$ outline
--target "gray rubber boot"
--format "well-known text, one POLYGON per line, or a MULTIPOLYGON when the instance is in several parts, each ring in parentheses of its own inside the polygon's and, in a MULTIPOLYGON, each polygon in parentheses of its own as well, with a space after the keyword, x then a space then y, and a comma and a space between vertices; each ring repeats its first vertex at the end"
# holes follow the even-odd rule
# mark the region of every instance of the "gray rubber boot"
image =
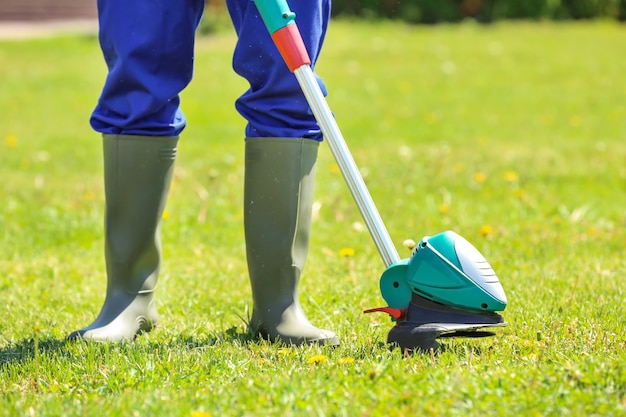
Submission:
POLYGON ((160 232, 161 217, 165 206, 172 176, 177 148, 178 137, 157 137, 114 135, 103 135, 105 198, 105 253, 107 276, 107 288, 105 301, 99 315, 92 324, 69 335, 69 339, 83 339, 101 341, 118 341, 133 338, 140 333, 150 331, 156 324, 158 317, 153 298, 159 272, 161 255, 160 232))
POLYGON ((316 328, 309 322, 301 308, 298 297, 298 284, 308 251, 316 160, 319 141, 305 139, 280 138, 246 138, 244 198, 244 221, 247 259, 253 298, 253 312, 250 324, 253 330, 268 340, 294 345, 313 343, 339 345, 339 339, 334 333, 316 328))

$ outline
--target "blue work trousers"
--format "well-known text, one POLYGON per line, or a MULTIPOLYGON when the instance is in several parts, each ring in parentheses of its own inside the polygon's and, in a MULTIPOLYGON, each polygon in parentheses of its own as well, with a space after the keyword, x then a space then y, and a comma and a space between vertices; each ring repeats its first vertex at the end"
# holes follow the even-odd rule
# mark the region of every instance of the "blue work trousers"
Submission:
MULTIPOLYGON (((100 45, 108 68, 108 74, 96 107, 91 116, 91 126, 100 133, 157 136, 176 136, 185 128, 186 120, 181 110, 179 94, 191 81, 194 69, 194 45, 196 30, 203 12, 205 0, 98 0, 100 45)), ((322 135, 294 75, 290 72, 272 41, 253 2, 249 0, 225 0, 238 38, 233 57, 233 67, 236 73, 248 80, 250 88, 237 99, 235 105, 240 114, 247 120, 245 135, 249 137, 303 137, 321 140, 322 135)), ((313 65, 319 56, 330 16, 330 0, 291 0, 289 6, 296 14, 296 20, 313 65)), ((212 100, 209 92, 206 100, 212 100)), ((324 92, 323 82, 318 79, 324 92)))

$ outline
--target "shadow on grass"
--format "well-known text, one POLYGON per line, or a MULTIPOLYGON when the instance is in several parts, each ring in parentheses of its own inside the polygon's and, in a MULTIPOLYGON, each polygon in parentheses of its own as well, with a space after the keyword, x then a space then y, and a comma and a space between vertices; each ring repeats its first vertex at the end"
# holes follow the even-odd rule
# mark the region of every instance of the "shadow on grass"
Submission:
MULTIPOLYGON (((19 365, 23 363, 33 362, 37 363, 43 357, 47 359, 54 358, 64 360, 75 361, 77 357, 105 357, 111 354, 115 356, 128 354, 132 351, 143 352, 149 355, 158 352, 164 352, 170 350, 200 350, 226 344, 237 345, 243 348, 253 346, 271 345, 276 348, 286 347, 284 343, 267 341, 248 329, 243 329, 239 326, 233 326, 227 330, 202 337, 186 334, 172 335, 164 340, 152 340, 147 337, 140 336, 133 341, 109 343, 51 338, 26 338, 18 342, 12 342, 0 348, 0 371, 11 365, 19 365)), ((356 346, 352 353, 353 357, 362 359, 378 355, 381 349, 389 349, 396 355, 403 356, 407 358, 416 355, 430 356, 435 364, 438 357, 447 352, 470 358, 483 355, 485 348, 464 342, 457 342, 453 344, 442 343, 435 349, 426 351, 422 350, 406 351, 399 348, 395 348, 381 341, 356 346)))
POLYGON ((39 355, 53 353, 61 352, 65 349, 63 348, 70 342, 63 340, 48 338, 43 339, 33 338, 27 338, 15 343, 10 343, 6 346, 0 348, 0 369, 3 369, 7 365, 13 363, 21 363, 33 359, 39 355))
POLYGON ((65 358, 71 358, 82 355, 86 351, 80 347, 88 347, 89 351, 111 352, 111 347, 136 346, 145 351, 150 351, 166 349, 199 349, 222 344, 233 344, 246 345, 259 342, 260 338, 249 331, 242 331, 235 326, 222 332, 214 334, 204 338, 184 334, 178 335, 169 340, 161 341, 154 341, 147 339, 142 340, 142 336, 138 336, 134 341, 116 342, 109 343, 80 340, 71 340, 64 338, 43 338, 29 337, 16 342, 10 342, 4 346, 0 347, 0 370, 11 364, 17 364, 31 361, 43 356, 51 356, 65 358))

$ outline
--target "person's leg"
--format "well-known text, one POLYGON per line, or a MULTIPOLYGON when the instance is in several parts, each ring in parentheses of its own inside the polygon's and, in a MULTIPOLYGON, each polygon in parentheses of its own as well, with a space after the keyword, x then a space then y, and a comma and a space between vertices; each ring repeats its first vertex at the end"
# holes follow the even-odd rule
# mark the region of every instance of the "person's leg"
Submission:
MULTIPOLYGON (((322 135, 294 75, 290 73, 273 43, 252 1, 240 0, 228 0, 227 4, 239 38, 234 55, 233 65, 236 72, 248 80, 250 87, 236 102, 237 109, 247 121, 244 197, 244 223, 248 266, 253 297, 253 311, 250 326, 264 338, 289 344, 315 343, 335 345, 339 343, 338 337, 332 332, 314 327, 308 320, 301 307, 298 297, 298 286, 308 251, 317 149, 322 135)), ((322 45, 330 13, 330 1, 308 0, 293 3, 296 19, 311 58, 315 62, 322 45)))
POLYGON ((152 329, 158 318, 153 298, 161 261, 160 226, 173 172, 179 134, 186 124, 179 107, 178 93, 191 81, 195 30, 200 19, 204 2, 200 0, 184 0, 183 5, 169 0, 99 0, 98 4, 101 46, 109 71, 100 99, 91 119, 92 127, 103 135, 105 198, 105 256, 107 272, 107 288, 105 300, 100 313, 93 323, 71 334, 69 338, 103 341, 114 341, 133 338, 138 334, 152 329))
POLYGON ((192 80, 195 31, 201 18, 204 0, 183 0, 179 2, 164 0, 98 0, 99 34, 100 45, 108 68, 108 74, 100 97, 91 118, 91 125, 97 132, 116 135, 177 136, 185 126, 185 119, 180 109, 179 94, 192 80))
MULTIPOLYGON (((233 58, 233 69, 249 82, 250 88, 236 101, 236 108, 247 121, 246 137, 274 137, 309 138, 322 141, 322 134, 316 121, 294 75, 288 69, 272 40, 253 2, 248 0, 226 0, 228 7, 238 38, 233 58)), ((296 22, 314 67, 321 50, 330 17, 330 0, 307 0, 305 1, 291 1, 289 5, 296 14, 296 22)), ((322 80, 318 78, 321 88, 325 91, 322 80)))

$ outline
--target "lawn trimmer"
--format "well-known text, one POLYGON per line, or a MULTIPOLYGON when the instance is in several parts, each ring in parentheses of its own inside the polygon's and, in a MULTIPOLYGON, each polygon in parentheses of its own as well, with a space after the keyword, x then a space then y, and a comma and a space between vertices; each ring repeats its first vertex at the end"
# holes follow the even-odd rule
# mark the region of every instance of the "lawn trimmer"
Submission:
POLYGON ((479 251, 460 235, 450 231, 423 238, 414 248, 410 258, 401 259, 395 248, 327 103, 310 65, 311 61, 295 21, 295 16, 285 0, 253 0, 256 5, 273 40, 290 70, 294 73, 339 166, 386 267, 380 279, 380 291, 388 306, 364 311, 367 312, 383 312, 390 315, 395 324, 388 334, 387 342, 404 350, 426 350, 438 347, 437 338, 452 337, 479 337, 490 336, 495 333, 483 330, 505 325, 502 317, 496 312, 505 310, 507 301, 504 291, 494 271, 479 251))

